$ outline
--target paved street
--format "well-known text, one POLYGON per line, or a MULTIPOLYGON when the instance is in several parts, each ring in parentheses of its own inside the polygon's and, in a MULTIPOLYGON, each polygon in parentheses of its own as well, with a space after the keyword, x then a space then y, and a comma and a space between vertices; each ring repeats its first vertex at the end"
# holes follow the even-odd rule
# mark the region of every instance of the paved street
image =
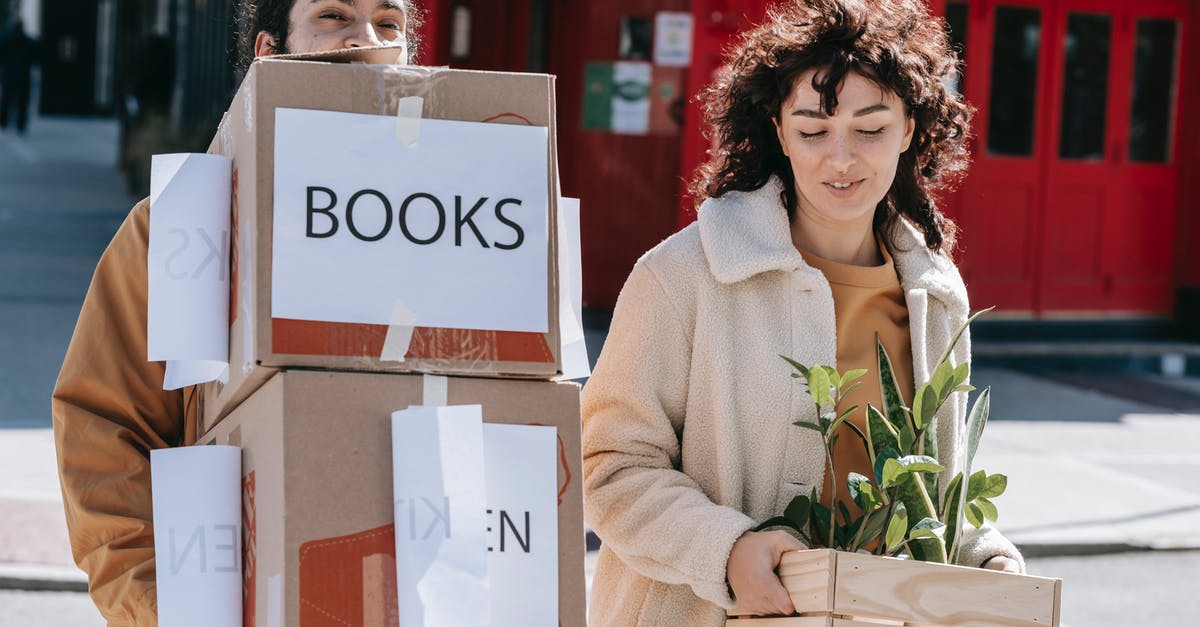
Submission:
MULTIPOLYGON (((1032 573, 1065 578, 1063 622, 1073 627, 1194 626, 1200 613, 1200 492, 1194 479, 1200 472, 1200 380, 1148 376, 1066 374, 1050 378, 999 368, 978 368, 974 384, 993 387, 992 416, 976 466, 1010 475, 1009 491, 998 500, 1002 529, 1025 549, 1032 573)), ((135 199, 126 194, 115 170, 116 125, 109 120, 35 119, 28 141, 0 134, 0 301, 0 541, 0 626, 86 626, 103 624, 83 592, 29 592, 54 586, 82 590, 83 576, 73 566, 67 546, 50 429, 49 396, 95 261, 135 199)), ((587 333, 593 356, 603 343, 604 330, 593 324, 587 333)))

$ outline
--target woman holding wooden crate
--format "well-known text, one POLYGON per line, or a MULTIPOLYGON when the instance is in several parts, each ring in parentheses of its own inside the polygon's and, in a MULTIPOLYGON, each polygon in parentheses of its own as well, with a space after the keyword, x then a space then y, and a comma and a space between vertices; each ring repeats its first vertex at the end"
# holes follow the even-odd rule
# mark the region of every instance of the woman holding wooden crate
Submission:
MULTIPOLYGON (((816 489, 827 508, 832 506, 820 434, 792 426, 794 420, 816 421, 815 411, 779 354, 807 363, 871 371, 846 405, 881 405, 874 350, 877 335, 891 356, 907 404, 969 313, 965 287, 951 259, 955 226, 939 212, 933 195, 966 169, 969 107, 945 86, 957 69, 941 20, 931 15, 924 0, 802 0, 775 11, 730 51, 727 70, 703 95, 715 147, 690 186, 699 203, 698 220, 640 258, 619 298, 603 354, 584 392, 585 505, 588 521, 603 542, 590 601, 591 625, 721 625, 730 607, 762 614, 792 614, 793 606, 774 571, 784 551, 807 547, 784 531, 750 531, 756 524, 782 512, 793 497, 816 489)), ((1017 572, 1024 566, 1018 550, 992 526, 967 530, 960 563, 1017 572)), ((946 477, 952 476, 966 413, 965 394, 957 394, 935 419, 946 477)), ((847 436, 833 451, 838 467, 873 476, 859 445, 847 436)), ((958 343, 953 361, 969 362, 969 339, 958 343)))

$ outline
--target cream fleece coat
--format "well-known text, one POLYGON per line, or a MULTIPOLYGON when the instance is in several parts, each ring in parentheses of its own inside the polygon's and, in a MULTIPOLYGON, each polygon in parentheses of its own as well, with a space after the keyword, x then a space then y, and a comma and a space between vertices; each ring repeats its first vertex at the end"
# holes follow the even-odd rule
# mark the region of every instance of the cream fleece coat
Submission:
MULTIPOLYGON (((807 265, 793 245, 777 179, 760 189, 707 200, 699 210, 699 219, 644 255, 637 263, 619 297, 602 355, 582 394, 585 515, 602 542, 590 603, 590 624, 596 627, 682 625, 691 627, 720 626, 733 603, 726 582, 726 563, 734 541, 757 523, 782 512, 794 495, 820 489, 825 470, 819 434, 790 424, 797 420, 816 421, 814 407, 780 353, 806 364, 837 365, 834 308, 830 286, 821 272, 807 265)), ((951 260, 926 248, 921 233, 904 221, 888 245, 894 258, 909 310, 915 381, 925 382, 954 332, 969 316, 965 286, 951 260)), ((959 393, 936 417, 941 460, 948 474, 955 473, 967 408, 965 395, 959 393)), ((978 531, 969 525, 960 562, 975 566, 998 553, 1022 560, 1016 548, 990 525, 978 531)), ((969 338, 963 338, 953 355, 956 363, 969 359, 969 338)))

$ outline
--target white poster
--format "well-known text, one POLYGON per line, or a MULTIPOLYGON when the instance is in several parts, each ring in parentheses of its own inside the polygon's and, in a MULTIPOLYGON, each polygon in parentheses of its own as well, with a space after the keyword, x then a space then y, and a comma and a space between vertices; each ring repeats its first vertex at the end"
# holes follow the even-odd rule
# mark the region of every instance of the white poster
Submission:
POLYGON ((148 292, 147 344, 149 361, 168 361, 163 389, 174 389, 224 377, 227 372, 229 319, 230 214, 232 168, 230 159, 224 156, 203 154, 165 154, 152 156, 150 208, 150 229, 147 262, 148 292))
POLYGON ((558 517, 557 432, 555 427, 496 424, 484 424, 484 457, 487 479, 488 568, 491 581, 491 627, 558 627, 558 517))
POLYGON ((280 108, 276 110, 272 283, 272 316, 278 318, 387 325, 398 301, 415 315, 416 326, 530 332, 547 332, 548 231, 549 227, 548 134, 545 127, 419 119, 414 143, 399 138, 396 117, 280 108))
POLYGON ((436 407, 414 407, 392 413, 393 474, 397 588, 400 624, 407 627, 488 625, 490 617, 489 586, 485 511, 486 503, 482 410, 479 405, 436 407))
POLYGON ((652 79, 652 64, 644 62, 622 61, 613 63, 612 131, 616 133, 644 135, 648 133, 649 127, 651 104, 649 95, 652 79))
POLYGON ((668 67, 685 67, 689 65, 691 60, 693 19, 691 13, 681 12, 658 12, 655 17, 654 49, 653 58, 655 64, 668 67))
POLYGON ((151 479, 158 616, 161 625, 173 627, 240 627, 242 623, 242 533, 241 448, 209 444, 151 451, 151 479))

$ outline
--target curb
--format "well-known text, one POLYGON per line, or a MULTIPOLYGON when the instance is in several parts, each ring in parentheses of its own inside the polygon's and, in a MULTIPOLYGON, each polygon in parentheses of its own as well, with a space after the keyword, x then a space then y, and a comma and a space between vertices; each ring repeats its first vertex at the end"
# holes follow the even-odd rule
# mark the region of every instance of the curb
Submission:
POLYGON ((45 592, 88 592, 87 575, 73 567, 24 564, 0 564, 0 590, 40 591, 45 592))
POLYGON ((1140 552, 1179 552, 1200 551, 1200 544, 1195 543, 1163 545, 1159 546, 1119 542, 1097 543, 1026 543, 1014 542, 1025 558, 1081 557, 1140 552))

